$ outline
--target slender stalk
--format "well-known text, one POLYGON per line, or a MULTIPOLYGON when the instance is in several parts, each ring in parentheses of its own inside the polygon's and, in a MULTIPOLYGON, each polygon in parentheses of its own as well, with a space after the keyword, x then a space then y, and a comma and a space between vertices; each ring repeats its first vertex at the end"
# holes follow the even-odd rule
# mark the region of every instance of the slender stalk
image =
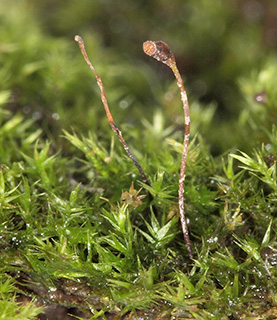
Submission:
POLYGON ((103 103, 108 120, 112 129, 119 139, 123 146, 126 152, 131 159, 134 164, 137 168, 142 178, 143 182, 149 185, 149 183, 146 176, 144 171, 141 167, 133 154, 127 145, 123 137, 121 132, 115 124, 109 108, 104 88, 104 86, 100 77, 92 65, 87 55, 83 39, 78 35, 75 36, 75 41, 78 42, 81 52, 86 62, 96 77, 97 83, 100 89, 102 103, 103 103))
POLYGON ((179 181, 179 189, 178 194, 179 204, 179 208, 181 224, 189 258, 193 260, 193 255, 191 245, 188 228, 185 215, 184 204, 184 189, 185 173, 188 150, 189 141, 190 133, 190 119, 189 106, 186 91, 180 74, 176 64, 175 57, 166 43, 162 41, 146 41, 143 45, 143 49, 146 54, 165 64, 171 68, 177 81, 177 84, 180 90, 181 98, 183 105, 185 121, 185 132, 184 136, 183 149, 180 172, 179 181))

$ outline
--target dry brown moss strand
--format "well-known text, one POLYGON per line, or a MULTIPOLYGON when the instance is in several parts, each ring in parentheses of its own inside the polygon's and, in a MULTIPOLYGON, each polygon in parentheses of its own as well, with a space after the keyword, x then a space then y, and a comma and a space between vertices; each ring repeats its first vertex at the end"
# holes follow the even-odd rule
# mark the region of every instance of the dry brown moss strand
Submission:
POLYGON ((83 39, 78 35, 76 35, 74 39, 79 45, 82 54, 86 62, 87 63, 94 74, 96 78, 98 86, 99 86, 101 95, 101 99, 109 122, 112 129, 119 139, 123 146, 126 152, 131 159, 134 164, 137 168, 142 178, 143 182, 149 185, 149 183, 143 169, 141 167, 131 151, 127 145, 123 137, 121 132, 117 127, 115 124, 109 108, 104 88, 104 86, 100 77, 96 71, 95 70, 88 57, 85 49, 85 45, 83 39))
POLYGON ((171 68, 177 81, 177 84, 180 90, 181 98, 183 105, 185 121, 185 131, 181 164, 179 182, 179 190, 178 194, 179 204, 179 208, 181 224, 189 258, 193 260, 193 254, 192 252, 190 239, 185 215, 184 204, 184 191, 185 171, 188 151, 188 147, 190 134, 190 119, 189 106, 186 91, 180 74, 176 64, 175 57, 166 43, 162 41, 146 41, 143 45, 143 49, 146 54, 165 64, 171 68))

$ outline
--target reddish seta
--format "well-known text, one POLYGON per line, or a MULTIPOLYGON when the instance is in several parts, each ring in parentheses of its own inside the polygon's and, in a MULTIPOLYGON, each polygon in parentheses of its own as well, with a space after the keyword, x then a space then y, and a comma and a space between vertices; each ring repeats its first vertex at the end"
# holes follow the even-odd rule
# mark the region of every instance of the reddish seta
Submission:
POLYGON ((177 84, 180 90, 181 98, 183 105, 184 112, 185 132, 184 136, 183 149, 180 172, 178 197, 179 199, 179 210, 182 229, 189 257, 192 261, 193 256, 187 223, 185 215, 184 204, 184 189, 185 173, 190 133, 190 117, 189 106, 186 91, 184 87, 183 81, 180 74, 176 64, 175 57, 166 43, 162 41, 146 41, 143 45, 143 49, 146 54, 165 64, 171 68, 177 81, 177 84))

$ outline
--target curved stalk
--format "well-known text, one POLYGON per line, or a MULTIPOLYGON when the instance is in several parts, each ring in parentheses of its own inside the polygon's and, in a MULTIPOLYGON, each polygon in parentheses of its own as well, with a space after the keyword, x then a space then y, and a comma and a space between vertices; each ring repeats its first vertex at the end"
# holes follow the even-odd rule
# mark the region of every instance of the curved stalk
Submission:
POLYGON ((131 159, 134 164, 137 168, 142 178, 143 182, 149 185, 149 183, 144 171, 141 167, 133 154, 127 145, 123 137, 121 132, 115 124, 109 108, 104 88, 104 86, 100 77, 97 72, 96 72, 87 55, 83 39, 78 35, 76 35, 74 39, 79 45, 82 54, 86 62, 96 77, 97 83, 100 89, 102 103, 103 103, 108 120, 112 129, 119 139, 123 146, 126 152, 131 159))

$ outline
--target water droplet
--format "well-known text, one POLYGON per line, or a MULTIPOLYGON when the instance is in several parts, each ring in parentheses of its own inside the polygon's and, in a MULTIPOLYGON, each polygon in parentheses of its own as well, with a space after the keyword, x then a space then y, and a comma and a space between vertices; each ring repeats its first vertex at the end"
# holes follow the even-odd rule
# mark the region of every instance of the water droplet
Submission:
POLYGON ((37 111, 33 113, 32 116, 33 120, 38 120, 42 118, 42 116, 41 112, 37 111))
POLYGON ((125 100, 121 100, 119 103, 119 105, 121 109, 125 109, 128 108, 129 105, 127 101, 125 100))
POLYGON ((53 113, 52 116, 53 119, 57 121, 58 120, 60 120, 60 117, 58 113, 53 113))
POLYGON ((217 243, 218 241, 218 237, 216 236, 214 237, 212 237, 208 239, 207 240, 208 243, 217 243))
POLYGON ((173 97, 173 94, 170 92, 166 92, 164 95, 165 100, 168 101, 172 101, 173 97))
POLYGON ((265 91, 263 91, 258 93, 254 96, 254 100, 258 103, 265 105, 266 104, 268 100, 267 95, 265 91))
POLYGON ((252 20, 256 20, 260 18, 264 12, 264 8, 259 1, 255 1, 253 0, 251 1, 247 1, 245 5, 243 7, 243 12, 247 19, 252 20))
POLYGON ((27 105, 23 107, 23 113, 26 114, 30 113, 31 109, 28 105, 27 105))
POLYGON ((232 306, 235 304, 233 300, 229 300, 229 305, 232 306))

